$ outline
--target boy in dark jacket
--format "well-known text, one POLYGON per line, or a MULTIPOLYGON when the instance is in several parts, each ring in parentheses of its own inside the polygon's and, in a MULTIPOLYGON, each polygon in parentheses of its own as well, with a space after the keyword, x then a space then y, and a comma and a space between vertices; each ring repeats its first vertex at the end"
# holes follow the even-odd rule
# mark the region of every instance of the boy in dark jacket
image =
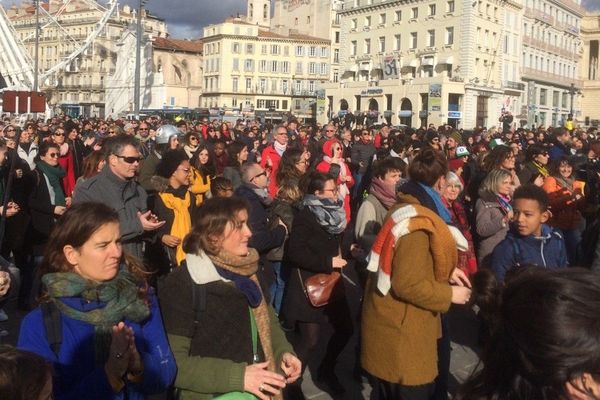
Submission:
POLYGON ((513 199, 513 210, 514 214, 513 227, 504 240, 497 245, 492 254, 492 269, 499 282, 503 282, 506 273, 511 267, 528 264, 537 265, 546 268, 560 268, 568 266, 565 243, 562 234, 545 224, 551 215, 548 209, 548 196, 542 189, 534 185, 522 185, 515 191, 513 199))

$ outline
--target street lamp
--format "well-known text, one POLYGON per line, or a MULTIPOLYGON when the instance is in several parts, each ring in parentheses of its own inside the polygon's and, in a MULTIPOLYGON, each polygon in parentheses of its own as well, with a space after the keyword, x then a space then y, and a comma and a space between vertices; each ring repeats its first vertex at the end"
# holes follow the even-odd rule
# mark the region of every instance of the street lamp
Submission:
POLYGON ((135 118, 139 120, 140 106, 140 80, 141 58, 140 53, 141 49, 142 24, 142 8, 148 0, 139 0, 138 12, 137 13, 136 36, 136 56, 135 60, 134 93, 134 110, 135 118))
POLYGON ((571 82, 570 87, 568 92, 570 96, 570 112, 571 116, 574 116, 574 107, 573 109, 574 96, 581 93, 576 87, 575 89, 575 84, 571 82))

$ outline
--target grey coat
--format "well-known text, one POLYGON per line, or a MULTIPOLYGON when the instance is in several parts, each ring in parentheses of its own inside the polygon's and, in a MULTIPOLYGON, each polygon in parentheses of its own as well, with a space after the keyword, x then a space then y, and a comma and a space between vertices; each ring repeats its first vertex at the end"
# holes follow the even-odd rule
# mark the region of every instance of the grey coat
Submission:
POLYGON ((485 196, 478 199, 475 206, 476 226, 476 231, 480 239, 477 254, 477 258, 480 266, 491 266, 491 256, 494 249, 505 237, 509 229, 508 225, 504 219, 504 214, 499 203, 490 197, 485 196))
POLYGON ((82 182, 76 186, 73 196, 73 204, 88 202, 101 202, 116 210, 119 216, 120 228, 124 248, 132 255, 143 258, 143 246, 142 237, 144 230, 137 213, 147 211, 147 192, 134 180, 123 180, 113 174, 107 164, 99 174, 82 182))

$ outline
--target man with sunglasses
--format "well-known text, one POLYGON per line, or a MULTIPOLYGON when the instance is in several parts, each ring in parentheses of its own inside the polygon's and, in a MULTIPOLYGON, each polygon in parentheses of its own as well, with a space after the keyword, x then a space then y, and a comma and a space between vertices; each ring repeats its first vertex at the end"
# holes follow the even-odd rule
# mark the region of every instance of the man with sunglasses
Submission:
POLYGON ((141 122, 137 128, 135 136, 140 142, 140 152, 142 153, 142 157, 145 159, 150 155, 155 145, 155 141, 151 138, 150 133, 150 129, 149 125, 145 122, 141 122))
POLYGON ((73 195, 73 204, 85 202, 101 202, 113 208, 118 212, 123 246, 129 253, 141 259, 143 258, 143 237, 145 232, 153 231, 161 227, 166 222, 160 221, 147 208, 147 193, 134 178, 139 168, 141 158, 138 141, 132 136, 120 135, 107 140, 104 145, 107 154, 105 166, 100 173, 78 184, 73 195))

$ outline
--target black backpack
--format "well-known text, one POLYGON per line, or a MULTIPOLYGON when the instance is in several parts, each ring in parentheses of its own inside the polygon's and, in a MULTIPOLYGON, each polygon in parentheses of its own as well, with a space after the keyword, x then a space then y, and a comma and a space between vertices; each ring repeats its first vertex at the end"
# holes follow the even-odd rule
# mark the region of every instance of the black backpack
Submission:
POLYGON ((587 225, 582 235, 582 238, 577 247, 576 254, 577 266, 591 268, 595 258, 596 247, 600 236, 600 217, 596 217, 591 223, 587 225))

